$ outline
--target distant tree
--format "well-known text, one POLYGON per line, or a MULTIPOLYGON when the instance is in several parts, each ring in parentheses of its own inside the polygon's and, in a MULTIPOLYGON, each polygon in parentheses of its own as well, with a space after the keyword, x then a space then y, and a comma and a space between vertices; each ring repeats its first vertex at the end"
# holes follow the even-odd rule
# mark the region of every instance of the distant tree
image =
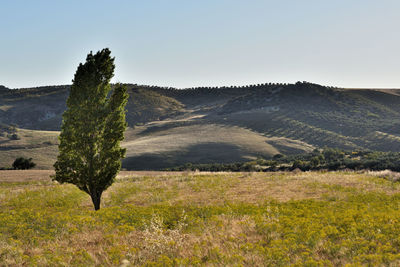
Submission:
POLYGON ((19 157, 13 162, 12 166, 14 170, 18 169, 23 170, 30 169, 36 166, 36 165, 33 161, 32 163, 32 158, 29 158, 19 157))
POLYGON ((14 140, 20 140, 20 137, 15 133, 9 135, 9 139, 14 140))
POLYGON ((339 150, 339 149, 328 148, 324 148, 323 153, 323 155, 325 159, 327 162, 336 161, 344 158, 344 152, 339 150))
POLYGON ((292 165, 292 169, 296 169, 297 168, 301 169, 304 164, 304 162, 300 160, 295 160, 292 165))
POLYGON ((54 165, 56 173, 52 178, 61 183, 70 183, 75 185, 80 189, 90 195, 95 209, 100 209, 100 205, 102 193, 114 182, 115 178, 121 167, 121 159, 125 154, 126 150, 120 147, 120 143, 123 139, 126 126, 125 117, 125 107, 128 98, 127 89, 121 85, 116 85, 113 90, 109 82, 113 76, 115 65, 109 49, 103 49, 95 54, 89 53, 84 64, 79 65, 76 72, 67 102, 67 108, 63 115, 63 122, 60 136, 59 155, 54 165))
POLYGON ((271 161, 267 161, 266 160, 265 165, 269 166, 269 170, 271 171, 271 170, 273 171, 277 168, 278 164, 278 162, 273 160, 269 160, 271 161))
POLYGON ((315 168, 320 164, 320 160, 318 156, 314 156, 316 157, 311 158, 310 163, 313 168, 315 168))

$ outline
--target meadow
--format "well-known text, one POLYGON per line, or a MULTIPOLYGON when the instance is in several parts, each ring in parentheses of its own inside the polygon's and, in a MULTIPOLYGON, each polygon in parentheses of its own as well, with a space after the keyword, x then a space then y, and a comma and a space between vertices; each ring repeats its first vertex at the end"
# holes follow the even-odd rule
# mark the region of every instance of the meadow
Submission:
POLYGON ((138 172, 121 172, 117 180, 104 194, 101 210, 94 212, 89 196, 72 185, 61 185, 49 179, 50 171, 0 171, 0 266, 209 266, 400 266, 400 185, 390 172, 287 172, 265 173, 138 172))

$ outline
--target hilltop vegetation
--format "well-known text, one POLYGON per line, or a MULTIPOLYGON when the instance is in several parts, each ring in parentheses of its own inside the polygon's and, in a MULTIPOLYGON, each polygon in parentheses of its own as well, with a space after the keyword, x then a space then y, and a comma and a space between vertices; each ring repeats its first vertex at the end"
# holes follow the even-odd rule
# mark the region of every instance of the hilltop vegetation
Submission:
MULTIPOLYGON (((328 147, 351 151, 362 151, 367 150, 391 152, 400 152, 400 101, 399 90, 348 89, 328 87, 305 82, 299 82, 295 84, 262 84, 238 87, 206 87, 182 89, 127 84, 130 96, 127 106, 127 119, 130 129, 126 135, 125 145, 128 149, 128 157, 122 166, 127 169, 160 169, 178 166, 190 162, 196 164, 245 162, 259 157, 268 158, 278 153, 288 155, 307 153, 316 148, 328 147)), ((47 87, 0 91, 0 123, 17 128, 36 130, 59 130, 69 86, 49 86, 47 87)), ((0 167, 5 164, 0 158, 0 167)), ((48 158, 48 162, 53 162, 54 158, 48 158)), ((36 161, 40 167, 45 164, 36 161)), ((9 144, 10 152, 14 148, 9 144)), ((6 141, 2 147, 8 146, 6 141)))
POLYGON ((8 90, 10 89, 2 85, 0 85, 0 92, 4 92, 8 90))
POLYGON ((400 191, 399 183, 381 178, 380 174, 334 172, 326 173, 221 173, 217 174, 197 173, 183 173, 150 175, 122 173, 120 179, 105 193, 103 209, 94 213, 88 196, 73 186, 56 184, 44 176, 36 180, 30 180, 29 172, 11 172, 14 177, 0 181, 0 265, 81 266, 136 266, 140 265, 163 266, 232 266, 236 265, 253 266, 345 266, 398 266, 400 262, 400 249, 399 245, 400 227, 399 221, 400 191))

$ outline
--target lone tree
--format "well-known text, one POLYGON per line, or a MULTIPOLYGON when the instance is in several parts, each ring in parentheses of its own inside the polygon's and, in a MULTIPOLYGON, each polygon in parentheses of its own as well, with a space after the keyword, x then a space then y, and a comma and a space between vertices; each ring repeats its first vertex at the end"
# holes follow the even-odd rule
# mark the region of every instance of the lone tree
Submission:
POLYGON ((115 65, 110 50, 106 48, 94 54, 89 53, 84 64, 80 64, 77 68, 67 101, 67 108, 63 115, 63 122, 60 136, 59 155, 54 165, 56 173, 52 179, 62 183, 70 183, 75 185, 80 189, 90 195, 95 209, 99 211, 102 193, 114 182, 115 178, 121 167, 121 160, 125 154, 126 150, 120 147, 120 143, 123 139, 126 127, 125 114, 125 107, 128 97, 126 88, 119 84, 112 88, 109 81, 113 76, 115 65))

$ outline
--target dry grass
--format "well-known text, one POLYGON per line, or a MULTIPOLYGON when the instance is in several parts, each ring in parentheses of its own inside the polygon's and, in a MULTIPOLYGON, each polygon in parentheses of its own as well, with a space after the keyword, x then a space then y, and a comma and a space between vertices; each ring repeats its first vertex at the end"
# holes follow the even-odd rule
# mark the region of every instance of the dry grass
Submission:
MULTIPOLYGON (((115 199, 117 193, 121 203, 140 205, 150 205, 155 203, 166 202, 170 204, 177 204, 187 202, 194 203, 198 205, 211 204, 218 204, 237 201, 251 203, 259 203, 269 199, 281 201, 308 199, 320 199, 333 192, 338 195, 355 190, 359 192, 383 192, 387 194, 400 193, 400 184, 394 183, 400 177, 398 173, 388 171, 359 173, 353 172, 301 172, 297 173, 291 172, 264 173, 196 172, 135 171, 121 171, 117 177, 117 181, 105 194, 105 204, 112 203, 112 199, 107 198, 113 195, 115 199)), ((31 186, 37 182, 52 182, 50 177, 55 171, 45 170, 6 170, 0 172, 0 183, 18 183, 22 186, 25 181, 27 186, 31 186)))
POLYGON ((389 170, 385 170, 381 171, 369 171, 366 173, 374 177, 379 177, 384 178, 391 181, 395 182, 400 181, 400 173, 391 171, 389 170))
POLYGON ((107 192, 106 197, 119 191, 120 203, 140 205, 150 205, 156 203, 181 204, 187 202, 199 205, 218 205, 229 202, 261 203, 269 199, 284 201, 308 199, 323 199, 330 195, 337 197, 344 197, 350 192, 354 191, 366 193, 371 192, 381 192, 389 194, 400 193, 400 185, 370 174, 337 172, 273 173, 226 173, 190 172, 169 174, 165 172, 148 173, 144 177, 137 172, 133 178, 126 180, 131 182, 118 182, 107 192), (127 192, 124 196, 123 191, 127 192))
POLYGON ((48 170, 1 170, 0 173, 0 182, 19 182, 46 181, 50 181, 50 175, 54 175, 54 171, 48 170))
POLYGON ((3 136, 0 145, 0 167, 10 167, 15 159, 19 157, 33 158, 33 162, 37 164, 36 169, 51 169, 55 161, 58 151, 57 142, 58 144, 58 136, 59 132, 55 131, 43 131, 35 130, 17 129, 18 140, 10 140, 3 136))
MULTIPOLYGON (((175 154, 180 151, 187 151, 182 155, 175 155, 175 157, 185 157, 185 162, 198 162, 200 157, 211 156, 207 151, 212 152, 213 156, 223 161, 232 159, 237 161, 242 157, 260 155, 271 156, 280 152, 268 143, 268 139, 260 134, 244 128, 214 124, 200 124, 181 127, 177 127, 149 133, 144 136, 133 136, 128 131, 127 136, 132 138, 127 139, 122 145, 127 148, 127 157, 139 157, 148 154, 175 154), (229 146, 232 149, 238 149, 234 156, 227 148, 224 150, 212 150, 215 145, 229 146)), ((143 130, 148 129, 144 126, 143 130)), ((183 161, 178 158, 177 161, 183 161)))
MULTIPOLYGON (((200 118, 200 116, 150 123, 143 126, 138 126, 133 129, 129 128, 125 134, 126 140, 121 144, 127 148, 127 158, 124 162, 124 167, 129 169, 152 168, 162 169, 175 166, 189 162, 196 163, 223 162, 236 162, 245 160, 254 159, 259 156, 269 157, 282 152, 279 150, 311 151, 313 147, 301 141, 281 137, 268 138, 256 132, 240 127, 204 122, 192 125, 176 126, 175 123, 185 123, 200 118), (154 131, 148 130, 156 124, 161 129, 154 131), (148 158, 149 156, 157 159, 150 164, 148 158), (138 167, 133 162, 140 162, 138 167), (132 162, 128 158, 133 158, 132 162)), ((58 131, 45 131, 21 129, 16 129, 20 140, 11 140, 6 137, 0 137, 0 167, 10 167, 15 158, 22 156, 32 158, 37 165, 36 169, 52 169, 58 153, 58 131)))
POLYGON ((102 210, 94 213, 89 197, 71 185, 59 185, 49 180, 50 171, 2 171, 0 177, 0 266, 30 265, 35 266, 194 266, 289 266, 341 266, 345 264, 395 266, 400 262, 398 215, 400 204, 400 185, 382 177, 383 173, 330 172, 282 173, 134 172, 121 172, 116 182, 104 193, 102 210))

